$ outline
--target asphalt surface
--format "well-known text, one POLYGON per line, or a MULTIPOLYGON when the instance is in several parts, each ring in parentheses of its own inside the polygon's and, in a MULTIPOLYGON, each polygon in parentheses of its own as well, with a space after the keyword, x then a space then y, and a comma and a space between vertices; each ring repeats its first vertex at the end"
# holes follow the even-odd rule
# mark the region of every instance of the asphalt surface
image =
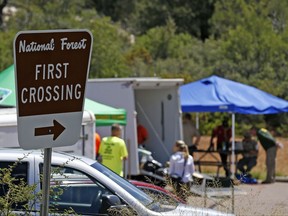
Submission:
POLYGON ((193 206, 213 208, 213 209, 223 211, 221 212, 233 213, 238 216, 251 216, 249 215, 258 216, 288 216, 288 182, 283 181, 270 184, 261 184, 261 183, 249 185, 250 184, 242 184, 235 187, 239 190, 247 194, 235 195, 233 200, 230 195, 230 197, 212 197, 206 199, 202 197, 192 197, 188 200, 188 204, 193 206))

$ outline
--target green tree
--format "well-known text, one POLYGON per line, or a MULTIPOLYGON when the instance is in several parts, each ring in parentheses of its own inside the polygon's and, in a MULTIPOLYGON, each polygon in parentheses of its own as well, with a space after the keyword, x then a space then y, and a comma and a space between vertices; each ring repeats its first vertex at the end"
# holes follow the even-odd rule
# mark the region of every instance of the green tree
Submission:
POLYGON ((17 32, 12 31, 2 32, 0 30, 0 42, 1 40, 0 47, 0 60, 1 58, 0 65, 0 71, 4 70, 5 69, 12 64, 13 64, 13 40, 16 33, 17 32))
POLYGON ((6 24, 6 28, 0 34, 0 38, 6 39, 0 44, 1 55, 10 56, 3 58, 3 69, 12 64, 13 60, 12 51, 13 39, 16 32, 24 30, 40 30, 63 29, 89 29, 93 34, 94 39, 90 73, 90 77, 104 77, 125 76, 129 73, 129 69, 126 65, 124 59, 123 54, 129 45, 129 34, 122 30, 119 26, 112 23, 110 19, 106 17, 100 18, 95 9, 89 7, 89 1, 66 0, 54 1, 29 0, 24 2, 14 1, 12 0, 8 2, 8 6, 14 6, 18 9, 14 16, 11 16, 6 24))
POLYGON ((93 52, 92 56, 90 73, 90 77, 120 77, 129 76, 131 73, 125 61, 124 55, 126 51, 130 45, 129 40, 129 34, 119 28, 110 24, 108 19, 104 19, 100 20, 96 20, 90 21, 93 27, 91 28, 94 38, 93 52))
MULTIPOLYGON (((232 0, 230 1, 218 1, 215 6, 215 12, 211 21, 213 28, 213 35, 220 47, 218 60, 216 62, 213 73, 227 78, 254 86, 281 98, 288 99, 287 88, 287 62, 288 58, 287 47, 287 18, 285 15, 288 8, 287 1, 281 0, 248 0, 232 0)), ((280 114, 276 115, 269 115, 257 117, 253 116, 242 116, 238 119, 239 123, 256 122, 260 125, 265 126, 264 121, 268 124, 279 128, 282 133, 283 131, 280 126, 287 123, 287 114, 280 114)))
POLYGON ((165 26, 158 27, 151 29, 144 35, 136 37, 136 42, 132 48, 131 48, 126 57, 129 62, 129 65, 133 65, 134 75, 137 76, 146 76, 175 77, 183 77, 189 81, 200 77, 203 73, 199 73, 204 64, 202 55, 203 51, 204 43, 186 33, 177 34, 175 24, 171 18, 165 26))
POLYGON ((3 20, 3 16, 4 18, 3 11, 5 6, 7 5, 8 1, 9 0, 4 0, 0 1, 0 28, 3 28, 3 23, 4 25, 3 20))
POLYGON ((173 19, 178 27, 177 30, 178 33, 188 33, 200 39, 204 40, 209 37, 210 31, 210 24, 207 22, 213 13, 215 0, 182 0, 178 1, 170 0, 158 0, 154 1, 142 0, 137 1, 117 0, 112 1, 94 0, 97 11, 101 14, 111 17, 113 21, 121 23, 124 28, 130 31, 134 34, 139 35, 145 34, 149 30, 158 26, 165 26, 168 19, 173 19))
POLYGON ((219 36, 221 31, 221 36, 219 40, 221 48, 221 55, 224 57, 215 69, 216 73, 256 86, 277 96, 287 97, 285 90, 280 83, 288 79, 286 71, 287 65, 287 45, 278 29, 273 28, 273 23, 269 16, 271 9, 266 1, 252 1, 236 0, 232 1, 219 1, 216 7, 218 9, 213 18, 214 26, 217 30, 214 33, 219 36))

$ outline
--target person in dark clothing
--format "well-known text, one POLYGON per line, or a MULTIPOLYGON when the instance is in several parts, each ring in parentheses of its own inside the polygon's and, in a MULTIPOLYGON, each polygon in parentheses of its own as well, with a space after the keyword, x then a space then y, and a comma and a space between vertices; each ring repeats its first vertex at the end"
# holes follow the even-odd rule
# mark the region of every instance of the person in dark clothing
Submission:
POLYGON ((227 152, 225 152, 229 149, 230 141, 230 140, 232 136, 232 130, 230 126, 229 127, 228 119, 226 118, 224 118, 222 122, 222 125, 220 125, 213 129, 210 142, 210 146, 209 149, 214 149, 214 141, 213 143, 214 138, 217 138, 216 145, 217 143, 217 151, 219 151, 220 156, 223 167, 225 171, 226 177, 230 177, 231 173, 227 162, 228 156, 227 152))
POLYGON ((250 132, 245 132, 244 135, 244 137, 242 141, 243 149, 243 157, 238 161, 237 166, 237 170, 239 170, 243 176, 244 175, 251 176, 250 171, 251 171, 253 167, 255 167, 257 163, 258 149, 258 145, 256 140, 252 139, 250 132))
POLYGON ((148 138, 148 132, 146 128, 141 124, 140 123, 137 117, 137 137, 138 147, 140 148, 144 148, 145 150, 145 144, 148 138))

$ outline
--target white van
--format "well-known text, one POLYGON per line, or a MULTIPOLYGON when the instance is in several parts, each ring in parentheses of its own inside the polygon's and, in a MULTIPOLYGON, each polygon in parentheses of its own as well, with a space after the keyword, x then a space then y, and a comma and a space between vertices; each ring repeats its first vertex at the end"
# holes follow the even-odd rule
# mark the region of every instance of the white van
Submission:
MULTIPOLYGON (((79 140, 74 145, 54 148, 53 149, 66 152, 68 153, 72 153, 80 155, 84 155, 87 157, 94 159, 96 158, 95 147, 95 115, 89 111, 83 111, 83 116, 81 130, 79 134, 79 140)), ((18 140, 17 119, 17 112, 16 108, 0 108, 0 147, 20 148, 18 140)))
MULTIPOLYGON (((161 204, 161 200, 155 200, 123 178, 118 175, 96 161, 89 158, 57 152, 52 152, 52 175, 54 170, 57 170, 57 174, 50 187, 55 190, 60 187, 64 192, 56 194, 50 194, 50 206, 55 207, 50 209, 51 214, 60 214, 64 212, 68 209, 72 209, 78 215, 111 215, 111 210, 118 215, 127 215, 127 210, 135 215, 163 216, 167 215, 182 216, 189 215, 222 216, 230 214, 204 208, 196 208, 182 204, 168 205, 161 204), (56 180, 58 187, 53 187, 56 180), (56 177, 60 175, 64 177, 60 179, 56 177)), ((4 168, 16 162, 22 161, 13 168, 12 176, 17 179, 21 178, 30 185, 37 184, 35 193, 41 190, 40 178, 43 166, 43 155, 40 150, 34 151, 15 149, 0 149, 0 168, 4 168)), ((39 215, 40 205, 39 199, 29 203, 34 206, 29 208, 31 210, 30 214, 39 215)), ((26 202, 15 205, 15 213, 23 213, 23 206, 26 202)), ((7 187, 0 187, 0 195, 6 194, 7 187)))

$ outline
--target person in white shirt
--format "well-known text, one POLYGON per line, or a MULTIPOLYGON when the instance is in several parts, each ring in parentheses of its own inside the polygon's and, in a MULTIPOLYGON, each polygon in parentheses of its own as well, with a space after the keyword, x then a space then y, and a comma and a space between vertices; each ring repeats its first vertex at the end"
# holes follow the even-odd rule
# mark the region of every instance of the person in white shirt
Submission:
POLYGON ((188 147, 182 140, 177 140, 173 148, 174 153, 170 156, 170 159, 169 174, 172 179, 173 184, 177 194, 184 199, 186 198, 185 193, 185 192, 189 191, 190 185, 192 181, 193 181, 192 176, 195 170, 193 157, 189 154, 188 147))

